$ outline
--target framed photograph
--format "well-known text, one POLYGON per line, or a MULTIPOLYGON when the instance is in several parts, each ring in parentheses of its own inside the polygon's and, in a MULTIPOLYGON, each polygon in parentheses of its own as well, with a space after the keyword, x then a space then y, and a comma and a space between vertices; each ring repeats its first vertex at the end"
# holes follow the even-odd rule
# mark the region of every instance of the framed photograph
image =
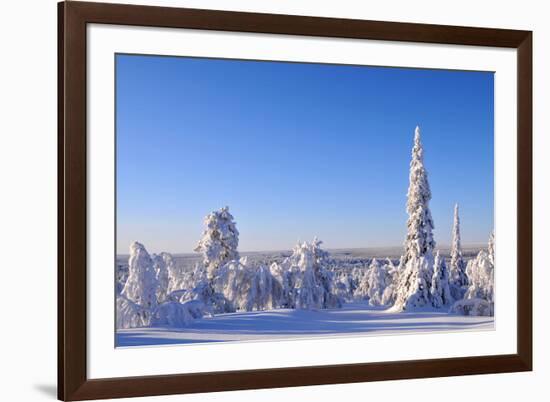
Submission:
POLYGON ((58 396, 62 401, 522 371, 532 370, 532 32, 524 31, 97 3, 59 2, 59 295, 58 396))

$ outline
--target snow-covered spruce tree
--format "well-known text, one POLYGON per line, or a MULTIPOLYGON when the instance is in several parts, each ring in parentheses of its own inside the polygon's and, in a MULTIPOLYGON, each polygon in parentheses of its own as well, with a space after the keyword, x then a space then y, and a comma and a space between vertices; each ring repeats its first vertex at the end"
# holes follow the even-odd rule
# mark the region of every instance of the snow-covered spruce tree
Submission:
POLYGON ((238 260, 232 260, 213 271, 217 276, 209 278, 207 271, 200 268, 200 266, 196 266, 196 280, 195 285, 191 292, 192 300, 197 300, 201 302, 206 306, 206 310, 210 315, 235 312, 236 308, 229 298, 225 296, 227 284, 230 280, 229 279, 236 269, 240 269, 240 265, 238 260))
POLYGON ((158 303, 157 299, 158 283, 154 266, 153 261, 143 245, 137 242, 133 242, 130 247, 130 253, 128 273, 128 277, 121 292, 117 297, 116 302, 116 324, 117 328, 128 328, 149 326, 152 314, 158 303))
POLYGON ((494 234, 492 233, 489 239, 488 249, 479 252, 475 259, 469 261, 466 270, 470 283, 463 300, 457 301, 451 308, 451 312, 465 315, 488 316, 494 315, 494 234))
POLYGON ((273 262, 270 267, 270 271, 273 276, 280 285, 281 287, 281 294, 279 302, 280 307, 283 308, 294 309, 296 306, 296 297, 297 291, 296 287, 297 275, 295 268, 288 263, 288 261, 285 261, 281 264, 273 262))
POLYGON ((494 268, 495 262, 495 240, 494 231, 492 231, 489 237, 488 248, 488 253, 490 261, 493 265, 494 268))
POLYGON ((321 309, 323 301, 323 290, 317 279, 316 270, 321 269, 320 265, 326 257, 321 253, 317 262, 312 247, 308 242, 298 243, 295 247, 290 258, 293 262, 293 265, 299 273, 296 283, 296 299, 295 304, 297 309, 321 309))
POLYGON ((239 235, 233 216, 229 212, 228 206, 207 215, 204 221, 205 229, 195 251, 201 253, 203 258, 203 263, 206 270, 206 278, 197 282, 193 290, 194 298, 203 302, 209 308, 212 313, 223 313, 235 311, 235 308, 230 301, 225 298, 223 294, 215 290, 215 284, 218 280, 219 270, 224 266, 230 262, 234 262, 238 265, 239 257, 238 249, 239 235))
POLYGON ((121 294, 129 300, 146 309, 152 309, 156 307, 158 303, 157 299, 158 281, 154 266, 153 261, 144 246, 138 242, 133 242, 130 247, 129 268, 129 275, 121 294))
POLYGON ((332 273, 327 269, 329 254, 321 248, 321 241, 316 238, 311 243, 305 242, 297 244, 289 258, 291 264, 298 273, 298 278, 296 282, 296 308, 303 309, 321 309, 341 307, 343 300, 332 292, 332 273))
MULTIPOLYGON (((170 282, 170 277, 167 265, 167 261, 168 257, 166 259, 163 255, 169 256, 169 254, 164 252, 158 255, 153 254, 152 258, 153 262, 153 266, 155 271, 158 284, 157 293, 157 300, 160 304, 165 301, 169 292, 170 282)), ((169 258, 171 259, 171 255, 169 258)))
POLYGON ((173 258, 166 259, 166 263, 170 279, 167 300, 172 301, 176 301, 182 303, 198 299, 195 289, 198 289, 199 284, 203 283, 208 285, 209 283, 206 276, 206 270, 203 264, 198 262, 190 269, 180 270, 177 268, 173 258))
POLYGON ((368 299, 371 306, 379 306, 383 305, 383 298, 384 292, 388 284, 388 272, 386 271, 386 267, 381 264, 375 257, 369 266, 369 270, 367 276, 367 281, 369 284, 367 292, 368 299))
POLYGON ((179 286, 180 289, 193 289, 199 283, 204 281, 208 281, 206 268, 201 262, 197 262, 194 266, 192 270, 186 271, 182 278, 181 282, 179 286))
POLYGON ((218 274, 214 282, 214 289, 216 293, 223 296, 231 305, 233 309, 249 311, 253 308, 248 306, 249 296, 251 290, 252 278, 255 273, 239 260, 232 260, 227 263, 218 269, 218 274))
POLYGON ((410 167, 407 207, 408 218, 407 227, 407 234, 405 242, 405 252, 401 260, 400 276, 395 296, 394 310, 399 311, 409 310, 431 305, 431 299, 430 290, 433 271, 433 253, 435 242, 432 233, 434 226, 429 206, 431 195, 427 172, 424 166, 423 155, 423 149, 420 137, 420 128, 416 127, 410 167))
POLYGON ((434 271, 432 279, 431 287, 432 305, 437 308, 448 307, 454 302, 454 300, 451 294, 449 283, 449 274, 444 257, 441 257, 439 251, 437 251, 434 263, 434 271))
POLYGON ((481 250, 476 257, 471 263, 468 268, 470 280, 470 284, 464 297, 466 299, 470 299, 477 298, 489 301, 493 301, 493 284, 494 272, 493 265, 490 260, 489 253, 485 250, 481 250))
POLYGON ((166 268, 167 277, 167 285, 166 294, 168 295, 174 291, 181 289, 182 276, 176 265, 173 256, 169 253, 163 252, 159 255, 163 260, 164 264, 166 268))
POLYGON ((369 300, 372 294, 376 293, 378 289, 371 289, 372 285, 378 285, 376 284, 372 283, 378 279, 376 277, 379 273, 380 264, 375 257, 373 258, 367 266, 363 270, 362 274, 358 274, 357 278, 358 280, 356 288, 354 292, 354 298, 357 300, 369 300))
POLYGON ((268 268, 264 265, 260 265, 255 269, 252 278, 248 300, 247 307, 248 310, 269 310, 277 308, 280 306, 282 297, 282 286, 273 276, 268 268))
POLYGON ((455 203, 454 214, 454 218, 452 232, 451 257, 450 268, 450 276, 451 292, 453 293, 453 297, 457 300, 462 298, 468 285, 468 278, 466 272, 466 264, 462 255, 460 229, 459 206, 455 203))
POLYGON ((212 280, 216 275, 216 270, 228 262, 234 260, 239 260, 239 254, 237 250, 239 241, 239 234, 233 217, 229 212, 228 206, 207 215, 204 221, 205 229, 195 251, 201 253, 203 257, 203 262, 207 270, 208 278, 212 280))
POLYGON ((151 314, 151 310, 142 307, 132 301, 121 295, 118 295, 116 299, 116 328, 119 329, 134 328, 147 326, 150 324, 151 314))
POLYGON ((351 273, 353 298, 358 300, 362 300, 367 297, 368 287, 368 283, 365 279, 368 272, 368 265, 353 268, 351 273))
POLYGON ((215 281, 214 288, 216 292, 224 296, 232 305, 237 310, 251 311, 256 310, 267 310, 276 308, 280 306, 282 295, 282 286, 272 274, 270 270, 262 264, 258 266, 253 266, 245 265, 246 260, 242 259, 239 261, 230 261, 218 270, 218 275, 215 281))
POLYGON ((465 299, 479 298, 491 302, 493 301, 494 285, 494 253, 492 256, 491 252, 494 252, 494 244, 493 235, 490 236, 488 250, 481 250, 478 254, 475 259, 468 264, 468 275, 470 279, 470 285, 465 295, 465 299))
POLYGON ((116 265, 115 276, 115 286, 116 294, 119 295, 122 291, 127 280, 128 276, 128 266, 127 262, 123 263, 121 263, 117 261, 116 265))
POLYGON ((398 285, 399 273, 398 269, 389 257, 386 262, 385 268, 387 275, 387 284, 382 296, 381 303, 383 305, 393 305, 395 301, 396 289, 398 285))
POLYGON ((205 304, 197 301, 180 302, 177 298, 166 292, 169 286, 169 272, 168 267, 173 263, 171 255, 166 253, 150 256, 142 244, 135 242, 130 246, 129 273, 128 279, 122 292, 117 298, 116 305, 117 310, 116 317, 117 328, 129 328, 149 326, 164 326, 181 327, 187 325, 192 319, 202 317, 206 310, 205 304))
POLYGON ((197 300, 201 302, 205 305, 205 310, 210 315, 229 313, 235 312, 236 308, 222 293, 214 291, 209 281, 205 280, 198 282, 192 292, 193 296, 193 300, 197 300))
POLYGON ((358 282, 353 294, 355 299, 358 300, 368 300, 369 296, 369 290, 370 286, 369 277, 369 269, 366 269, 363 275, 359 276, 358 277, 358 282))
POLYGON ((353 296, 355 289, 355 284, 351 272, 345 272, 339 271, 337 275, 335 275, 333 287, 334 293, 347 302, 353 301, 354 296, 353 296))
POLYGON ((165 327, 183 327, 189 324, 193 319, 186 306, 186 304, 181 304, 177 302, 170 301, 160 304, 155 310, 151 319, 151 326, 156 327, 160 326, 165 327))

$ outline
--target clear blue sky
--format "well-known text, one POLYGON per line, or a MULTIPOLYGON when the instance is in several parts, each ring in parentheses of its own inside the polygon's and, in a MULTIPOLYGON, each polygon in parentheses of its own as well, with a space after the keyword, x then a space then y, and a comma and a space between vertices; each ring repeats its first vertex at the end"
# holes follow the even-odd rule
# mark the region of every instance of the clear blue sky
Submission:
POLYGON ((405 208, 411 150, 415 126, 420 125, 432 195, 431 208, 435 223, 435 238, 440 245, 449 244, 454 202, 460 202, 463 244, 486 242, 493 225, 493 74, 489 72, 468 72, 312 64, 125 55, 116 55, 117 189, 117 253, 126 253, 131 240, 140 240, 150 251, 191 252, 201 234, 203 217, 211 211, 228 205, 240 231, 240 251, 290 249, 298 239, 308 240, 317 235, 328 248, 368 247, 402 245, 406 231, 405 208))

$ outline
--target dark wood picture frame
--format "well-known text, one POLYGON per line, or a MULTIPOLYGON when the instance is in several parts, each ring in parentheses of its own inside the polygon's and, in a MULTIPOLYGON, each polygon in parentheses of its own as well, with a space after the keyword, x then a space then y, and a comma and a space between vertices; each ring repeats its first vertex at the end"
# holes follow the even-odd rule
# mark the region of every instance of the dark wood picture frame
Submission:
POLYGON ((524 371, 532 370, 532 32, 525 31, 417 24, 281 15, 80 2, 58 3, 58 283, 58 398, 62 400, 76 400, 266 388, 341 383, 524 371), (86 27, 89 23, 231 31, 430 43, 499 47, 517 49, 517 186, 517 249, 518 255, 517 278, 517 353, 506 355, 304 367, 119 378, 91 379, 87 378, 86 299, 87 239, 86 118, 86 27))

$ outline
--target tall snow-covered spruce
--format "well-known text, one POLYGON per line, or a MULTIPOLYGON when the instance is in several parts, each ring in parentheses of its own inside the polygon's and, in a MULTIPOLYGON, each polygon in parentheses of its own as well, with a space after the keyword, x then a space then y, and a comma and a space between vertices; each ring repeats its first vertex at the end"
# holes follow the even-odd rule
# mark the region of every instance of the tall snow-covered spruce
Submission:
POLYGON ((412 152, 412 159, 410 163, 409 186, 407 197, 407 206, 408 220, 404 254, 401 260, 401 264, 398 285, 396 291, 395 301, 393 309, 397 311, 409 310, 431 305, 431 297, 430 290, 433 271, 433 251, 435 247, 435 242, 432 233, 434 226, 429 206, 431 195, 427 172, 424 166, 423 151, 420 135, 420 128, 416 127, 412 152))
MULTIPOLYGON (((468 286, 468 278, 466 272, 466 264, 462 255, 461 242, 460 227, 459 208, 458 204, 455 204, 454 213, 454 217, 452 233, 451 255, 450 272, 450 280, 451 284, 459 289, 461 289, 468 286)), ((464 291, 458 298, 458 294, 453 296, 458 299, 462 298, 464 291)))

